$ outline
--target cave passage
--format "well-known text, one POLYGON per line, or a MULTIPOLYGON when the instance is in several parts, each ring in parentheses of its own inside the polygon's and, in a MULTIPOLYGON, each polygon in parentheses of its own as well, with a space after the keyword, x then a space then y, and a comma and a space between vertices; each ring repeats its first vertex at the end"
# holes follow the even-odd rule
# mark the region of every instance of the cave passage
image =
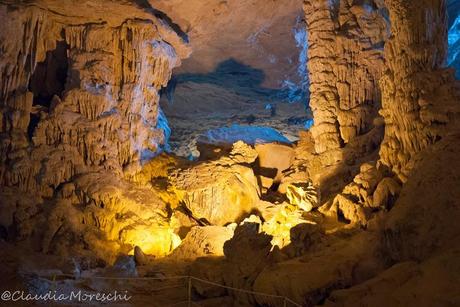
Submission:
MULTIPOLYGON (((237 139, 246 140, 253 139, 251 132, 260 138, 262 129, 268 129, 264 134, 267 139, 258 141, 270 141, 278 135, 283 135, 286 143, 297 141, 299 130, 309 128, 313 122, 308 105, 308 75, 306 64, 308 48, 306 26, 296 11, 289 16, 292 20, 288 22, 270 24, 270 21, 258 28, 240 30, 248 36, 239 35, 235 43, 245 47, 244 51, 228 48, 228 41, 216 40, 217 48, 230 49, 226 54, 230 57, 221 60, 215 64, 214 68, 204 71, 189 67, 188 62, 196 61, 193 52, 190 58, 184 61, 185 68, 175 72, 167 87, 163 88, 160 103, 168 121, 171 132, 169 143, 171 150, 178 155, 194 158, 198 157, 197 142, 208 140, 211 133, 215 142, 226 142, 225 138, 238 134, 237 139), (262 41, 264 37, 273 36, 280 38, 280 42, 273 41, 268 44, 262 41), (279 49, 277 44, 287 44, 291 50, 279 49)), ((249 10, 255 9, 245 4, 249 10)), ((213 60, 218 56, 211 54, 213 60)), ((237 27, 231 23, 230 28, 237 27)), ((243 26, 251 27, 250 23, 243 26)), ((202 56, 199 52, 197 57, 202 56)))
POLYGON ((67 56, 68 46, 65 41, 57 41, 55 50, 47 51, 45 61, 38 63, 30 79, 29 86, 29 91, 33 93, 33 104, 36 108, 35 111, 30 114, 30 120, 28 128, 28 134, 30 140, 38 123, 40 118, 40 111, 49 112, 51 102, 54 96, 61 98, 66 85, 68 66, 68 60, 67 56))
POLYGON ((20 293, 19 305, 76 305, 183 306, 268 307, 293 306, 460 306, 460 154, 460 73, 460 0, 96 0, 80 1, 32 0, 24 1, 0 0, 0 98, 0 275, 0 301, 14 301, 11 293, 20 293), (74 300, 79 294, 92 300, 74 300))

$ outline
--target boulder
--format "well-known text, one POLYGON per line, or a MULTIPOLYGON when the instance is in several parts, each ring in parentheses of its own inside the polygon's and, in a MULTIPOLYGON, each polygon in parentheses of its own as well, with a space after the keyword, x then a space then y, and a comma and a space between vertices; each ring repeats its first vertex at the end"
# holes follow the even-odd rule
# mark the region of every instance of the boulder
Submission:
POLYGON ((262 182, 268 183, 267 180, 262 181, 263 178, 269 178, 273 180, 273 183, 280 183, 283 177, 283 172, 291 166, 294 159, 294 149, 290 146, 286 144, 280 143, 265 143, 261 144, 256 144, 255 149, 258 154, 258 158, 256 166, 256 173, 262 182))
POLYGON ((206 162, 202 162, 187 169, 174 170, 169 177, 171 188, 194 218, 213 225, 225 225, 233 222, 242 220, 254 210, 256 209, 259 199, 259 187, 253 171, 250 167, 243 165, 254 161, 257 155, 251 147, 241 142, 239 142, 234 145, 230 156, 226 156, 214 161, 206 162))
POLYGON ((222 256, 225 254, 223 248, 225 242, 232 238, 234 230, 232 227, 212 226, 207 226, 201 227, 197 226, 192 228, 180 245, 171 255, 172 258, 180 260, 193 260, 199 257, 222 256))

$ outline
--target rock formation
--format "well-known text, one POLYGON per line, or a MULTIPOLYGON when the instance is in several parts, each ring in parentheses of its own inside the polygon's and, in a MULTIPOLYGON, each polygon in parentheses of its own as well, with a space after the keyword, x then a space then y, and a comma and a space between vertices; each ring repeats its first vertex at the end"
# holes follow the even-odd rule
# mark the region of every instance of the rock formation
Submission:
MULTIPOLYGON (((328 255, 319 256, 313 251, 302 257, 282 262, 263 271, 253 285, 258 291, 289 295, 308 305, 321 304, 326 297, 326 306, 354 306, 367 303, 374 306, 419 304, 434 305, 456 304, 458 300, 448 293, 457 292, 458 266, 453 258, 457 247, 451 244, 458 236, 459 227, 454 221, 458 211, 455 183, 459 180, 450 173, 460 167, 456 158, 450 155, 457 151, 458 143, 458 84, 451 69, 445 68, 446 44, 446 1, 391 1, 384 1, 390 17, 392 36, 386 42, 383 56, 386 69, 380 71, 380 86, 382 93, 380 113, 385 122, 384 138, 377 159, 362 164, 352 183, 347 185, 320 209, 326 216, 332 212, 349 223, 368 226, 365 233, 351 235, 346 242, 349 247, 359 242, 352 252, 337 246, 341 240, 327 246, 328 255), (440 262, 448 263, 454 270, 450 273, 440 267, 440 262), (378 210, 390 211, 383 215, 375 215, 378 210), (350 266, 356 269, 353 273, 347 270, 350 266), (451 280, 453 286, 447 286, 446 280, 451 280), (326 261, 323 266, 316 261, 326 261), (319 266, 322 270, 314 273, 319 266), (337 259, 330 258, 339 255, 337 259)), ((311 40, 323 45, 321 56, 327 51, 334 60, 341 55, 330 47, 334 41, 323 39, 329 35, 336 38, 331 21, 348 5, 346 1, 322 3, 306 1, 307 24, 314 27, 321 21, 327 25, 325 33, 310 29, 311 40), (337 2, 335 9, 328 6, 337 2)), ((340 124, 332 125, 330 131, 321 127, 323 119, 322 107, 329 106, 327 98, 314 109, 315 127, 312 132, 317 153, 304 155, 302 159, 311 159, 316 154, 328 156, 326 144, 332 144, 331 148, 340 147, 340 124), (318 132, 324 133, 322 140, 318 132)), ((338 97, 334 95, 327 96, 314 85, 323 74, 315 73, 314 64, 317 60, 310 50, 310 62, 312 107, 318 102, 317 97, 338 97)), ((271 299, 259 299, 260 304, 275 304, 271 299)), ((311 163, 309 173, 316 172, 311 163)), ((385 4, 376 0, 375 7, 385 4)), ((338 116, 335 110, 328 114, 338 116)))
MULTIPOLYGON (((8 208, 5 219, 10 220, 2 227, 16 227, 7 233, 13 237, 16 231, 21 237, 34 230, 30 220, 40 212, 49 211, 52 222, 43 240, 45 252, 66 218, 74 221, 68 224, 95 226, 107 240, 134 243, 131 229, 166 208, 148 189, 138 193, 155 204, 151 206, 126 193, 131 185, 123 180, 123 170, 160 151, 164 140, 164 132, 157 128, 159 90, 168 82, 172 71, 189 52, 188 46, 165 22, 132 5, 120 3, 109 5, 111 11, 106 11, 104 1, 83 4, 78 17, 71 12, 71 7, 56 1, 38 1, 25 4, 6 1, 0 5, 2 20, 8 23, 0 30, 2 54, 0 65, 2 122, 1 167, 2 203, 8 208), (15 193, 26 193, 30 198, 19 199, 15 193), (69 210, 75 212, 69 216, 64 213, 69 210), (51 209, 47 204, 51 198, 51 209)), ((145 232, 154 225, 142 225, 145 232)), ((82 229, 72 229, 78 233, 82 229)))
MULTIPOLYGON (((460 88, 453 69, 446 67, 447 2, 443 0, 377 0, 353 1, 303 0, 309 38, 308 66, 314 127, 309 131, 301 131, 299 142, 292 142, 270 128, 238 125, 209 131, 199 139, 200 160, 186 159, 168 153, 166 141, 171 132, 159 104, 161 90, 195 45, 186 32, 197 38, 199 55, 207 47, 202 41, 222 40, 211 29, 203 29, 203 22, 222 16, 223 22, 236 15, 227 10, 237 2, 221 1, 217 12, 208 13, 216 4, 204 0, 196 11, 186 12, 196 1, 71 1, 45 0, 23 1, 0 0, 0 17, 4 24, 0 31, 0 271, 8 278, 0 280, 0 288, 42 292, 80 290, 98 292, 120 286, 115 277, 142 277, 122 281, 127 290, 135 293, 132 304, 176 305, 183 300, 208 306, 277 306, 285 304, 340 306, 370 305, 375 306, 457 306, 460 280, 459 251, 460 122, 460 88), (196 37, 201 30, 210 37, 196 37), (197 31, 184 26, 200 25, 197 31)), ((281 3, 294 4, 284 0, 261 7, 263 18, 281 3)), ((266 112, 277 112, 276 107, 269 103, 266 112)), ((224 80, 235 85, 242 80, 224 80)), ((235 72, 225 65, 218 69, 235 72)), ((252 1, 255 6, 267 1, 252 1)))
POLYGON ((320 154, 330 152, 325 164, 330 165, 344 159, 339 149, 344 147, 354 139, 370 131, 374 126, 374 122, 381 104, 380 92, 378 81, 384 70, 383 46, 389 35, 389 25, 380 1, 357 2, 352 4, 348 1, 322 1, 305 1, 304 7, 307 24, 307 30, 309 34, 308 67, 310 78, 310 104, 314 117, 314 125, 311 131, 314 138, 316 152, 320 154))
POLYGON ((393 35, 385 47, 385 57, 388 69, 381 81, 383 103, 381 113, 385 120, 385 137, 380 149, 381 162, 389 167, 404 181, 411 168, 411 160, 415 154, 441 138, 447 133, 458 117, 458 91, 455 85, 454 72, 450 69, 444 67, 447 54, 447 31, 446 27, 447 19, 445 1, 425 1, 421 3, 410 1, 386 1, 389 9, 393 35))
POLYGON ((200 220, 213 225, 224 225, 242 220, 247 215, 257 208, 260 193, 256 178, 252 169, 243 164, 253 163, 257 156, 257 152, 249 146, 242 142, 236 142, 229 157, 223 157, 215 161, 202 163, 189 169, 180 169, 172 173, 169 179, 174 191, 180 200, 195 219, 200 220))

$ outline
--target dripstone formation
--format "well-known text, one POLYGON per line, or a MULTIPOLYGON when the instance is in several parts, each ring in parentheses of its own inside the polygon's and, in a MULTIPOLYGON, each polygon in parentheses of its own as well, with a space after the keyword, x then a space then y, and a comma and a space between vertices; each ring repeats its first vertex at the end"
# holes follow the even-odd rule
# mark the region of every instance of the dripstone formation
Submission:
MULTIPOLYGON (((293 143, 273 129, 236 125, 217 129, 198 145, 199 160, 181 158, 168 152, 167 138, 172 132, 159 105, 161 89, 167 85, 173 70, 195 50, 207 51, 205 41, 221 41, 216 32, 203 26, 207 20, 232 20, 227 8, 260 5, 264 1, 210 1, 205 11, 188 11, 196 1, 174 0, 177 7, 165 1, 86 0, 81 2, 50 0, 20 1, 0 0, 0 152, 0 272, 7 278, 0 280, 0 289, 12 289, 65 292, 70 290, 109 291, 121 286, 117 278, 133 278, 122 282, 127 292, 135 294, 129 304, 168 306, 187 301, 204 306, 282 306, 289 302, 305 306, 458 306, 460 289, 460 204, 460 123, 460 88, 453 69, 446 67, 447 43, 447 8, 459 6, 443 0, 303 0, 308 42, 309 103, 314 119, 313 127, 298 132, 299 140, 293 143), (180 29, 184 25, 195 25, 195 29, 180 29)), ((299 4, 290 3, 289 9, 276 15, 278 29, 299 4)), ((264 42, 279 45, 267 29, 264 42)), ((203 87, 183 87, 182 91, 193 91, 203 87)), ((269 16, 271 6, 265 6, 264 17, 269 16)), ((204 95, 213 98, 213 86, 204 95)), ((258 29, 243 29, 258 36, 258 29)))
POLYGON ((147 191, 131 192, 123 178, 124 171, 137 167, 142 160, 157 155, 165 141, 164 132, 157 127, 159 110, 159 90, 168 83, 172 71, 190 51, 186 43, 166 22, 132 5, 107 1, 90 2, 79 5, 78 16, 70 6, 59 1, 39 1, 27 4, 13 2, 0 5, 1 18, 5 23, 0 32, 2 56, 0 61, 1 81, 1 173, 0 178, 4 224, 8 236, 26 237, 32 235, 44 236, 43 248, 46 252, 55 239, 56 231, 64 225, 75 225, 78 229, 67 229, 77 235, 94 230, 101 239, 117 240, 138 223, 141 215, 157 215, 156 211, 165 209, 159 200, 148 206, 137 198, 158 199, 147 191), (48 220, 49 230, 44 234, 37 234, 41 222, 39 215, 48 220))

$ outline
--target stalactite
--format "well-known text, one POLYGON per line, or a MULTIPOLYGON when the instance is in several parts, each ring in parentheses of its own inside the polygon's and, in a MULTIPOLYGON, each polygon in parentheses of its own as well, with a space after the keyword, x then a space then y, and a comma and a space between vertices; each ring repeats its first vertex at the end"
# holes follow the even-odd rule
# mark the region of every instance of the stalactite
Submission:
MULTIPOLYGON (((50 218, 61 224, 50 226, 43 243, 44 251, 52 244, 58 229, 72 225, 79 228, 70 218, 63 224, 61 216, 68 206, 79 203, 72 192, 66 192, 64 198, 60 198, 57 192, 63 185, 73 185, 73 190, 77 189, 88 205, 76 210, 75 216, 83 216, 85 221, 93 221, 93 226, 106 233, 108 240, 119 240, 122 236, 125 241, 132 243, 140 239, 135 236, 136 230, 142 223, 144 231, 150 230, 163 236, 165 246, 151 252, 165 253, 169 251, 174 234, 170 233, 168 221, 161 217, 147 216, 164 209, 165 205, 148 189, 141 190, 139 195, 122 195, 127 188, 123 178, 123 168, 129 164, 139 164, 145 149, 155 153, 164 141, 163 132, 157 128, 159 98, 158 91, 170 78, 172 69, 180 64, 181 58, 189 53, 186 43, 180 39, 174 38, 175 32, 167 29, 151 15, 144 14, 145 18, 130 19, 129 14, 115 23, 113 19, 95 22, 90 9, 76 23, 73 17, 51 11, 34 4, 21 6, 7 13, 8 4, 0 4, 0 18, 8 22, 0 31, 0 48, 2 55, 0 62, 0 97, 2 140, 0 144, 2 193, 12 188, 37 198, 52 198, 54 206, 50 218), (38 83, 30 85, 38 64, 48 69, 50 56, 59 47, 63 56, 61 66, 67 69, 67 80, 50 80, 63 85, 65 91, 57 93, 44 103, 39 100, 40 85, 46 83, 39 76, 34 79, 38 83), (125 220, 120 219, 115 222, 113 216, 125 212, 131 216, 125 220), (140 194, 150 195, 141 201, 136 201, 140 194), (94 211, 89 203, 93 203, 101 209, 94 211), (159 223, 165 230, 159 232, 155 230, 159 223), (146 207, 145 199, 156 206, 146 207), (32 115, 37 122, 30 127, 32 115), (167 37, 168 43, 162 41, 167 37)), ((11 208, 14 204, 5 204, 1 205, 11 208)))

